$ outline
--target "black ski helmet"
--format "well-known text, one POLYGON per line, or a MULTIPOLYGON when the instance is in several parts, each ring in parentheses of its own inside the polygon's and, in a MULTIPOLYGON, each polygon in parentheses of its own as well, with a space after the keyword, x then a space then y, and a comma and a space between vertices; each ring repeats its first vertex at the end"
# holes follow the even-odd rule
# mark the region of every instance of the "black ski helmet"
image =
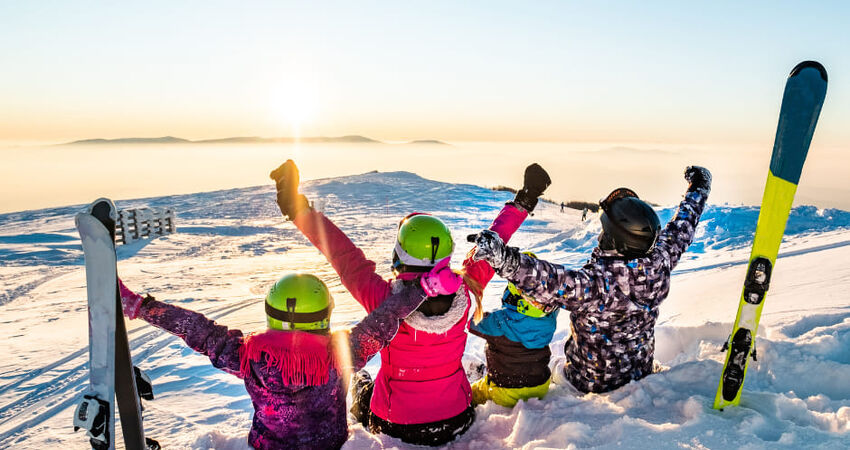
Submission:
POLYGON ((613 191, 604 199, 599 202, 602 209, 601 221, 603 230, 599 237, 600 247, 604 250, 615 250, 627 258, 631 259, 644 256, 654 248, 660 229, 660 221, 657 215, 650 205, 640 199, 632 190, 625 188, 620 188, 613 191))

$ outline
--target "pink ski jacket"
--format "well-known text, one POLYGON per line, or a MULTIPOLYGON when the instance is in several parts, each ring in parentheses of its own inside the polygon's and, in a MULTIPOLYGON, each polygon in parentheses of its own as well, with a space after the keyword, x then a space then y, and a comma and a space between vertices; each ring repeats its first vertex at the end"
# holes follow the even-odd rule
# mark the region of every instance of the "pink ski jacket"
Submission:
MULTIPOLYGON (((400 424, 418 424, 441 421, 457 416, 471 405, 471 389, 461 363, 467 337, 466 328, 471 301, 469 286, 464 285, 458 292, 451 308, 442 316, 427 317, 423 314, 416 312, 402 322, 395 337, 381 352, 381 367, 376 378, 371 405, 372 413, 389 422, 400 424)), ((375 272, 376 266, 346 235, 321 213, 310 210, 297 216, 293 222, 300 230, 326 257, 340 277, 343 284, 368 313, 375 309, 392 293, 401 288, 399 279, 385 280, 375 272)), ((509 203, 502 209, 490 228, 507 242, 528 215, 526 211, 509 203)), ((468 275, 484 288, 495 273, 486 261, 473 261, 468 257, 463 264, 468 275)))

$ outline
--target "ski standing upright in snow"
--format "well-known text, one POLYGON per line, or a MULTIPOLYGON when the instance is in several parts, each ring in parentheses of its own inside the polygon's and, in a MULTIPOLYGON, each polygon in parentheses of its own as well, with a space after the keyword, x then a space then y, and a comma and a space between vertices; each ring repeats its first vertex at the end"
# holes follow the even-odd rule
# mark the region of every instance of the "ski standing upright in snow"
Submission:
POLYGON ((85 259, 89 320, 89 332, 90 382, 89 389, 75 412, 74 421, 75 430, 82 428, 87 430, 92 448, 98 450, 115 448, 115 415, 116 397, 126 449, 159 449, 159 443, 145 438, 142 423, 140 398, 153 399, 149 381, 138 369, 133 367, 118 288, 116 257, 114 239, 117 212, 113 203, 107 199, 98 199, 90 205, 86 213, 77 214, 75 221, 81 238, 85 259))
POLYGON ((802 170, 825 96, 827 84, 827 72, 819 62, 805 61, 796 66, 791 72, 786 83, 770 165, 742 295, 740 300, 735 323, 729 340, 724 346, 728 351, 714 404, 714 409, 722 409, 727 406, 739 404, 749 357, 756 358, 755 337, 773 269, 802 170))

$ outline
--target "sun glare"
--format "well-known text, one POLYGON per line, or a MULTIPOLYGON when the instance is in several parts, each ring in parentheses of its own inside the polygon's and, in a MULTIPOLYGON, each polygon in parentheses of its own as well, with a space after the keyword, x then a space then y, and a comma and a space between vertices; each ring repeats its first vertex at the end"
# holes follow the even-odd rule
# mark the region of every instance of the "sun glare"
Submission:
POLYGON ((318 113, 317 90, 305 83, 290 83, 281 87, 270 96, 270 107, 275 121, 282 127, 290 127, 293 137, 300 137, 305 127, 311 125, 318 113))

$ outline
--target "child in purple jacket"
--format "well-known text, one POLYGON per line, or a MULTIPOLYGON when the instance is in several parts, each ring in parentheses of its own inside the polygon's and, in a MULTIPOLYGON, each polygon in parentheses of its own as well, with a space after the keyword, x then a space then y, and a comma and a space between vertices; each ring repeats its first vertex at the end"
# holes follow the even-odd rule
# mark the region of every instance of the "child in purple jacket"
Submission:
POLYGON ((330 332, 329 322, 333 301, 324 283, 313 275, 293 274, 284 276, 270 289, 265 302, 268 327, 266 331, 245 336, 238 330, 229 330, 198 313, 159 301, 150 296, 143 297, 131 291, 119 280, 124 313, 131 319, 140 318, 183 339, 193 349, 209 357, 214 367, 242 378, 255 410, 247 442, 256 449, 325 449, 341 447, 348 437, 346 401, 347 383, 350 373, 362 368, 368 359, 389 343, 395 335, 402 320, 419 307, 430 291, 457 288, 463 280, 449 271, 445 273, 433 271, 424 278, 420 286, 409 287, 391 296, 350 331, 330 332))

